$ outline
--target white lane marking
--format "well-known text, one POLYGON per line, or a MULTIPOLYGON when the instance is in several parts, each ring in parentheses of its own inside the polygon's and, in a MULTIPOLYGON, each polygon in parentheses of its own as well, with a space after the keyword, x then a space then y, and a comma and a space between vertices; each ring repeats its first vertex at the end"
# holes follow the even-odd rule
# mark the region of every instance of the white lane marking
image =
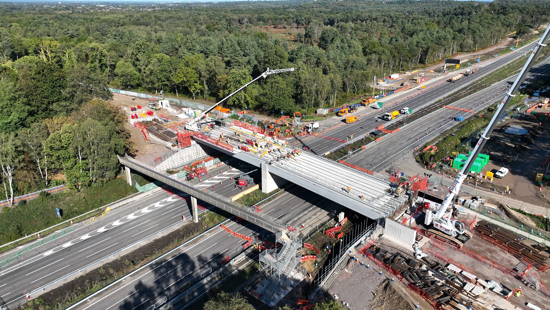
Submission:
POLYGON ((209 249, 215 246, 217 243, 214 243, 214 244, 202 251, 193 257, 196 257, 203 253, 209 249))
MULTIPOLYGON (((158 202, 149 207, 153 207, 157 208, 165 206, 166 205, 162 205, 161 202, 158 202)), ((148 208, 147 206, 145 209, 144 207, 144 210, 148 208)), ((142 211, 143 213, 143 210, 142 211)))
POLYGON ((60 259, 54 262, 42 267, 31 272, 26 274, 25 276, 27 276, 42 269, 54 264, 62 260, 64 260, 62 259, 64 258, 60 259))
POLYGON ((72 241, 70 241, 66 243, 61 246, 61 247, 65 248, 71 246, 72 245, 72 241))
MULTIPOLYGON (((181 251, 179 254, 175 255, 171 258, 163 263, 157 266, 140 276, 130 281, 116 290, 107 295, 102 298, 99 299, 94 303, 83 309, 81 310, 85 310, 88 309, 104 299, 114 294, 125 287, 131 284, 135 281, 138 280, 143 277, 149 273, 153 272, 153 271, 174 259, 180 255, 190 250, 196 246, 215 236, 219 233, 224 231, 220 229, 219 231, 206 238, 201 242, 194 245, 186 249, 181 251)), ((114 303, 113 305, 107 308, 106 310, 116 305, 114 303)), ((228 225, 228 227, 230 226, 232 225, 228 225)))
POLYGON ((150 300, 148 299, 147 299, 135 307, 133 308, 132 309, 132 310, 136 309, 146 302, 150 300))
POLYGON ((4 297, 12 293, 11 291, 7 293, 2 295, 2 297, 4 297))
POLYGON ((145 221, 137 225, 123 231, 124 232, 128 231, 129 230, 133 229, 142 225, 150 221, 151 220, 146 220, 148 221, 145 221))
POLYGON ((2 287, 8 284, 3 284, 1 285, 0 286, 1 287, 2 287))
POLYGON ((127 298, 138 292, 140 290, 137 290, 133 292, 121 299, 112 305, 107 308, 106 309, 106 310, 114 306, 127 298))
POLYGON ((71 265, 66 265, 66 266, 59 269, 49 274, 35 280, 30 283, 32 283, 36 282, 53 274, 56 273, 61 270, 66 268, 70 266, 71 265))
POLYGON ((136 212, 134 213, 133 213, 127 216, 127 219, 131 220, 139 217, 137 216, 133 215, 138 212, 136 212))
POLYGON ((91 237, 89 234, 90 233, 86 234, 80 237, 81 240, 83 240, 87 239, 91 237))
POLYGON ((86 258, 88 258, 107 249, 114 246, 118 244, 119 243, 114 243, 116 244, 111 245, 100 250, 95 252, 90 255, 86 256, 86 258))
POLYGON ((94 246, 107 240, 111 238, 111 237, 104 239, 87 247, 77 252, 79 253, 89 248, 94 246))
POLYGON ((168 211, 161 214, 162 215, 163 215, 174 211, 175 210, 170 210, 168 211))
POLYGON ((102 227, 97 230, 98 233, 102 233, 106 231, 107 231, 109 230, 105 228, 106 226, 106 225, 102 227))
POLYGON ((51 250, 50 250, 46 252, 43 253, 43 256, 48 256, 54 253, 53 249, 51 250))
POLYGON ((181 215, 178 215, 176 216, 170 218, 180 217, 181 219, 181 215))
POLYGON ((166 200, 167 202, 171 202, 178 201, 179 200, 179 196, 173 197, 175 196, 171 196, 167 198, 166 200))
POLYGON ((150 207, 146 207, 142 209, 141 212, 144 213, 148 213, 153 211, 155 210, 151 210, 147 209, 150 207))
POLYGON ((133 237, 142 233, 152 228, 154 228, 154 227, 159 225, 161 223, 154 225, 150 227, 135 234, 130 237, 133 237))
POLYGON ((114 226, 118 226, 123 224, 125 223, 121 222, 120 218, 119 220, 117 220, 111 224, 114 226))

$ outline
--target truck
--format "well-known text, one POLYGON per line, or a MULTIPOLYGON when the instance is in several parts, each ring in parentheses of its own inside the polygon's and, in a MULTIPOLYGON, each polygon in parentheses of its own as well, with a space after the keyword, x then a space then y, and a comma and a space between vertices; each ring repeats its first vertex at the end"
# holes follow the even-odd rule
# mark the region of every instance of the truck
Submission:
POLYGON ((375 99, 371 97, 367 98, 366 98, 362 100, 361 105, 365 107, 372 103, 376 102, 376 99, 375 99))
POLYGON ((464 78, 464 74, 461 73, 461 74, 456 75, 452 77, 449 81, 453 83, 462 78, 463 76, 464 78))
POLYGON ((312 130, 316 130, 319 129, 319 123, 317 122, 313 122, 315 123, 307 123, 305 126, 306 129, 310 134, 312 130))
POLYGON ((402 114, 409 114, 409 108, 407 107, 403 107, 405 108, 402 108, 399 112, 402 114))
POLYGON ((356 116, 348 116, 345 121, 345 122, 349 124, 349 123, 353 123, 353 122, 357 121, 357 120, 356 116))
POLYGON ((391 111, 393 112, 383 114, 382 117, 382 119, 389 121, 393 119, 394 119, 400 115, 400 112, 398 111, 391 111))
POLYGON ((464 74, 466 76, 470 76, 468 75, 473 74, 478 70, 475 68, 469 68, 464 74))

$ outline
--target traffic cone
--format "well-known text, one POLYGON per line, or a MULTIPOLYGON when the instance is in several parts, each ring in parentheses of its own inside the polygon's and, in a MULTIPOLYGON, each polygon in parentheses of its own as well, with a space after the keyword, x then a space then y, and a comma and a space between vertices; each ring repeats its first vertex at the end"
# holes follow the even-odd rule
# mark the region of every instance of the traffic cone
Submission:
POLYGON ((39 232, 37 236, 39 240, 41 237, 39 232))
POLYGON ((222 181, 220 181, 220 185, 222 185, 222 181))
POLYGON ((73 221, 71 219, 71 225, 73 225, 73 221))
POLYGON ((26 299, 29 300, 30 298, 30 293, 27 293, 26 295, 26 299))
POLYGON ((213 189, 215 189, 215 186, 213 186, 213 189))

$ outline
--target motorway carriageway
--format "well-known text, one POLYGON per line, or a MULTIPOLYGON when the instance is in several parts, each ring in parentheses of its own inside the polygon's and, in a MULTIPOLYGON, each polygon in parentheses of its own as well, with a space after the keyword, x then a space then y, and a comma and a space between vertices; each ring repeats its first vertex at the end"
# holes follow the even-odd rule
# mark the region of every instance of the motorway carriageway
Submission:
MULTIPOLYGON (((180 287, 195 278, 204 276, 221 266, 221 261, 226 255, 242 248, 246 241, 231 235, 221 228, 217 228, 200 237, 173 254, 140 273, 102 293, 76 308, 82 310, 105 309, 145 309, 156 301, 162 300, 165 296, 176 291, 180 287)), ((318 212, 345 211, 344 207, 315 194, 296 186, 291 186, 284 193, 262 205, 262 211, 284 221, 293 221, 297 227, 305 215, 313 216, 318 212)), ((246 236, 259 235, 261 240, 272 233, 242 220, 241 224, 231 222, 225 225, 230 229, 246 236)), ((274 242, 271 238, 269 241, 274 242)))
MULTIPOLYGON (((461 122, 454 121, 454 117, 465 112, 446 108, 441 108, 407 125, 397 132, 383 136, 379 142, 372 142, 364 149, 355 154, 349 159, 343 159, 349 163, 376 172, 380 172, 386 167, 396 162, 405 154, 412 151, 427 142, 432 140, 445 131, 456 125, 460 125, 461 122)), ((506 80, 496 83, 491 86, 454 103, 453 106, 478 112, 503 99, 506 91, 516 77, 514 76, 506 80)), ((525 82, 528 82, 550 72, 550 56, 530 70, 525 82)), ((466 117, 471 116, 471 113, 466 113, 466 117)))
POLYGON ((198 189, 210 192, 227 197, 232 197, 243 192, 238 188, 236 186, 238 177, 243 174, 251 171, 256 170, 248 175, 253 179, 249 186, 242 189, 245 190, 257 184, 261 181, 261 169, 235 159, 231 159, 226 163, 229 165, 222 165, 211 170, 210 170, 206 176, 201 177, 200 181, 196 178, 190 181, 186 181, 198 189))
POLYGON ((84 227, 78 225, 74 232, 43 245, 15 260, 0 270, 0 296, 11 309, 26 303, 25 294, 42 287, 109 255, 150 235, 182 220, 182 216, 190 217, 190 206, 180 197, 163 191, 159 191, 147 196, 142 199, 112 211, 117 216, 110 216, 84 227))
MULTIPOLYGON (((419 108, 424 106, 429 103, 449 95, 470 83, 495 70, 525 55, 525 53, 534 47, 536 43, 532 43, 512 52, 506 54, 488 62, 472 66, 480 69, 474 74, 463 78, 454 83, 445 81, 457 74, 457 72, 449 73, 443 83, 430 90, 424 91, 420 94, 406 100, 400 99, 423 89, 408 90, 400 93, 397 96, 393 95, 387 98, 381 98, 377 100, 384 102, 386 106, 397 99, 401 101, 397 104, 384 108, 384 111, 373 111, 366 115, 358 117, 356 122, 338 127, 330 131, 322 132, 323 135, 345 140, 353 133, 355 138, 370 133, 377 127, 388 122, 379 118, 382 114, 407 107, 413 109, 413 113, 419 108)), ((334 149, 343 144, 340 142, 312 136, 305 138, 300 138, 301 143, 309 148, 316 154, 321 155, 334 149)), ((431 87, 431 84, 426 84, 427 89, 431 87)), ((341 117, 343 123, 346 117, 341 117)), ((367 109, 375 110, 367 106, 367 109)), ((350 115, 360 114, 357 112, 350 115)))

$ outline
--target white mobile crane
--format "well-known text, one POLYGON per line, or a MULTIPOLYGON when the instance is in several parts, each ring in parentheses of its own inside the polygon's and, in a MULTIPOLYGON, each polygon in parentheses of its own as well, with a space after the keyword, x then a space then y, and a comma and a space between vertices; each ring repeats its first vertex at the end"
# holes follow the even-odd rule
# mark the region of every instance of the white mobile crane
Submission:
POLYGON ((219 105, 234 95, 250 85, 255 82, 261 78, 265 78, 269 75, 274 74, 286 72, 290 72, 295 70, 294 68, 290 68, 282 69, 270 70, 269 68, 263 73, 251 81, 232 93, 225 97, 205 111, 188 123, 185 126, 187 130, 198 131, 200 126, 198 126, 200 122, 208 113, 214 109, 219 105))
POLYGON ((431 232, 451 240, 461 245, 470 238, 466 231, 462 222, 451 219, 452 211, 446 211, 449 207, 454 205, 454 201, 460 190, 462 184, 466 178, 472 165, 494 129, 498 120, 502 118, 511 99, 517 91, 531 68, 542 47, 544 46, 549 33, 550 27, 548 27, 527 60, 521 71, 517 76, 513 84, 509 89, 504 98, 499 104, 495 113, 466 162, 463 168, 454 180, 454 183, 442 203, 440 209, 436 212, 427 210, 425 216, 425 225, 433 225, 435 229, 430 229, 431 232), (437 230, 441 231, 447 235, 453 236, 451 238, 440 233, 437 230))

